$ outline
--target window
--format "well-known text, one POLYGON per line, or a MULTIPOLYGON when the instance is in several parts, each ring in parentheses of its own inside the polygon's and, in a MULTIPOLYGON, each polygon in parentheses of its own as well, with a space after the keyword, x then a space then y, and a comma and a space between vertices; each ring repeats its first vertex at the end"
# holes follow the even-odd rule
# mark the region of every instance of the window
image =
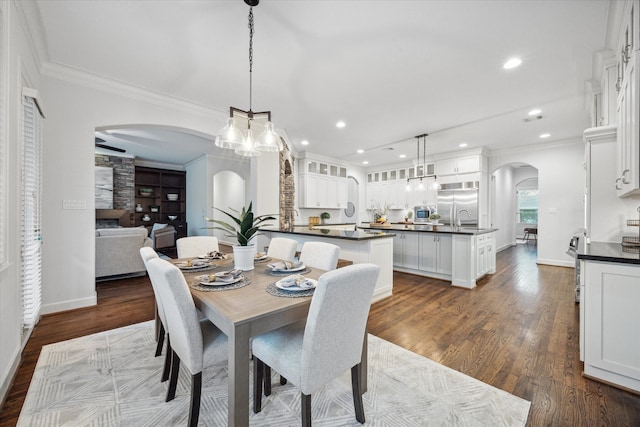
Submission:
POLYGON ((41 144, 41 117, 42 113, 37 102, 37 92, 31 89, 25 88, 23 92, 23 134, 21 182, 21 280, 23 311, 23 332, 29 331, 38 321, 41 303, 41 186, 41 144))
POLYGON ((525 190, 518 190, 517 193, 519 220, 520 223, 533 224, 538 224, 538 189, 527 189, 525 190))

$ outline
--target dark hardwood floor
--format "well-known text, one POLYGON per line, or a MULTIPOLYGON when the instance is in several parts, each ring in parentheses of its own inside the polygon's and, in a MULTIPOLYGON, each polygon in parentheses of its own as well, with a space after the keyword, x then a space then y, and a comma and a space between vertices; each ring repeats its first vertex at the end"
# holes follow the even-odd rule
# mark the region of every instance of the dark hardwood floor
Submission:
MULTIPOLYGON (((640 396, 581 377, 582 364, 579 360, 578 325, 578 307, 573 298, 573 269, 535 265, 535 244, 528 243, 498 253, 496 273, 481 280, 478 287, 472 290, 453 288, 443 281, 400 273, 394 273, 394 295, 373 305, 368 323, 369 332, 459 371, 532 402, 528 426, 640 426, 640 396)), ((0 415, 0 426, 15 426, 42 346, 51 343, 152 319, 154 311, 152 289, 146 277, 98 283, 98 306, 44 316, 36 328, 23 353, 23 361, 0 415)))

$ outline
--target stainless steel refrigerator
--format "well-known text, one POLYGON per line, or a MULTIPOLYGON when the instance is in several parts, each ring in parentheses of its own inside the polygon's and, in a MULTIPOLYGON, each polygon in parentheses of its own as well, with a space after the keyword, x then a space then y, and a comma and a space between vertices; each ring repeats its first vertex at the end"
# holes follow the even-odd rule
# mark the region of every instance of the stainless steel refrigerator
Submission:
POLYGON ((440 221, 447 225, 451 224, 455 225, 458 220, 461 226, 478 226, 478 182, 465 182, 463 183, 442 184, 442 190, 438 190, 437 209, 437 213, 441 215, 440 221))

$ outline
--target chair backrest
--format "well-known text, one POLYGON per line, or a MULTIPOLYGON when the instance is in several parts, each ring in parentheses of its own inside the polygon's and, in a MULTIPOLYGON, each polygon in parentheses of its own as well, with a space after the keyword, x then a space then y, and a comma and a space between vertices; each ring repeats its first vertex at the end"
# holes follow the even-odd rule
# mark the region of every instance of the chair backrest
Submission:
POLYGON ((213 251, 219 251, 218 239, 213 236, 190 236, 177 239, 176 244, 177 254, 178 258, 188 258, 201 256, 213 251))
MULTIPOLYGON (((166 328, 166 317, 162 303, 162 302, 158 294, 157 285, 151 277, 150 275, 151 282, 155 297, 158 314, 162 323, 166 328)), ((149 272, 148 261, 152 259, 159 259, 158 254, 150 247, 141 247, 140 250, 140 254, 145 266, 147 272, 149 272)))
POLYGON ((167 322, 165 326, 169 333, 172 347, 191 374, 195 374, 202 371, 203 365, 203 338, 195 305, 183 274, 177 267, 161 258, 148 260, 148 271, 152 282, 157 285, 158 293, 164 309, 167 322))
POLYGON ((288 261, 293 261, 297 250, 297 242, 292 239, 277 237, 273 237, 270 241, 267 253, 267 256, 270 257, 288 261))
POLYGON ((300 255, 300 261, 307 266, 324 270, 332 270, 336 269, 340 251, 339 247, 330 243, 320 242, 306 242, 303 246, 300 255))
POLYGON ((360 362, 364 337, 368 315, 375 286, 380 270, 377 265, 369 263, 351 265, 325 273, 320 277, 311 302, 303 339, 300 388, 303 393, 311 394, 325 384, 360 362))

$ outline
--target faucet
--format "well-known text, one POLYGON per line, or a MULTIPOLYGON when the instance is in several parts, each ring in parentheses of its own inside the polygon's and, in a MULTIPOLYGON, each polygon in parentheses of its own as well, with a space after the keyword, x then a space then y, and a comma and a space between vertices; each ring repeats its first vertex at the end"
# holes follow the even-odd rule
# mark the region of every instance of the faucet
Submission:
POLYGON ((465 209, 459 209, 456 215, 456 223, 457 227, 459 227, 461 226, 461 222, 459 216, 462 212, 466 213, 468 218, 471 219, 469 212, 465 209))
POLYGON ((289 217, 289 226, 290 230, 293 230, 295 223, 295 217, 300 215, 296 209, 291 209, 287 214, 288 219, 289 217))

